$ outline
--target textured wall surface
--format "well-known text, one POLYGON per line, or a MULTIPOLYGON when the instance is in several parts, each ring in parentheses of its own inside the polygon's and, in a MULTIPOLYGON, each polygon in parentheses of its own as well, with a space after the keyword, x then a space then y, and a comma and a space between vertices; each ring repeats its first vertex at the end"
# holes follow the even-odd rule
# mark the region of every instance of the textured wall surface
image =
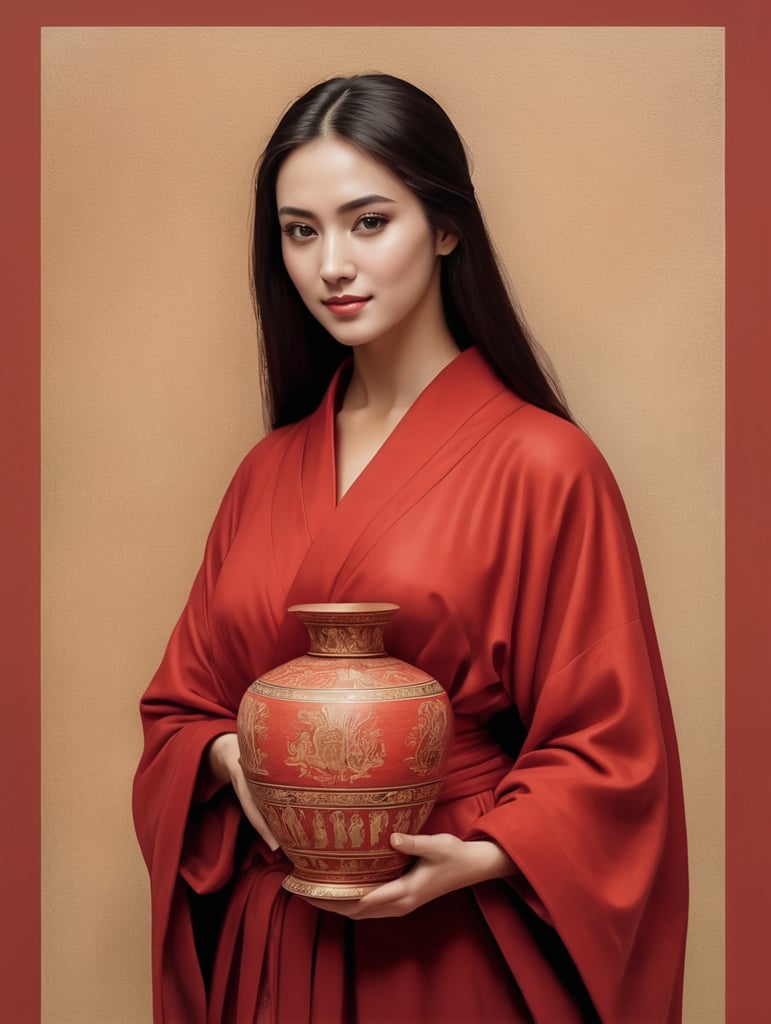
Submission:
POLYGON ((150 1024, 148 884, 130 820, 130 782, 142 743, 136 703, 159 660, 195 572, 209 523, 237 461, 262 433, 255 343, 247 274, 249 195, 254 163, 281 110, 314 81, 336 74, 380 69, 411 79, 443 103, 473 152, 477 192, 528 321, 556 366, 575 413, 611 462, 626 496, 645 565, 681 743, 690 834, 692 909, 685 1011, 686 1024, 718 1024, 722 1019, 723 837, 722 680, 723 218, 723 36, 717 29, 53 28, 43 30, 43 914, 43 1020, 48 1024, 150 1024))

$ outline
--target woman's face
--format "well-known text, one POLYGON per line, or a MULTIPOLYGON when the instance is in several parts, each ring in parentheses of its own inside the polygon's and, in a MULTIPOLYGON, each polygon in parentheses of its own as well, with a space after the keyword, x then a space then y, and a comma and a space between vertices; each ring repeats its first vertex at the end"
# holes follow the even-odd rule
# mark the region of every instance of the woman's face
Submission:
POLYGON ((439 257, 453 250, 455 237, 431 228, 419 199, 394 175, 374 159, 338 137, 328 136, 300 146, 284 162, 277 177, 276 196, 282 235, 282 253, 287 272, 307 308, 340 343, 356 347, 388 337, 402 337, 443 328, 439 278, 439 257))

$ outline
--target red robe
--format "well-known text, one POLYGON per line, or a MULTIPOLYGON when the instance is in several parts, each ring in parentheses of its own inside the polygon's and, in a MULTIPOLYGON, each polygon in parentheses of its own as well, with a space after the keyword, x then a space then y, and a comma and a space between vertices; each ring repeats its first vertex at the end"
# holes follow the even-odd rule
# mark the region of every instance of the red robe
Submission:
POLYGON ((577 427, 523 402, 500 383, 475 349, 468 349, 427 387, 340 502, 336 502, 334 430, 337 377, 316 413, 297 424, 275 431, 248 453, 231 482, 208 538, 204 560, 160 667, 141 702, 146 742, 134 789, 135 821, 152 884, 155 1024, 251 1024, 256 1020, 286 1024, 442 1024, 533 1020, 543 1024, 670 1024, 680 1019, 687 902, 686 846, 679 764, 670 708, 635 543, 617 486, 597 449, 577 427), (448 691, 454 708, 456 736, 446 788, 424 831, 497 840, 517 865, 518 875, 450 894, 403 918, 354 922, 315 909, 279 887, 288 863, 253 835, 229 787, 208 793, 200 756, 214 735, 233 730, 242 692, 258 675, 306 650, 304 629, 285 609, 295 602, 376 601, 400 605, 385 634, 389 651, 435 676, 448 691))

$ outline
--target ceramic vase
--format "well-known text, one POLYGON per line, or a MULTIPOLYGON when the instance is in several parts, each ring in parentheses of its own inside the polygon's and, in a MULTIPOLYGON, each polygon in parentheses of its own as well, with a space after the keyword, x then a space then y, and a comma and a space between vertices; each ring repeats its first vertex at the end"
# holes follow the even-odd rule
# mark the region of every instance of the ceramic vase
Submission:
POLYGON ((289 609, 303 622, 311 638, 308 653, 266 673, 248 688, 239 707, 238 730, 242 766, 254 799, 294 868, 283 884, 291 892, 324 899, 353 899, 400 875, 410 861, 390 846, 392 832, 420 833, 443 784, 452 730, 452 714, 448 698, 440 684, 421 670, 387 654, 383 645, 383 628, 398 606, 390 604, 300 604, 289 609))

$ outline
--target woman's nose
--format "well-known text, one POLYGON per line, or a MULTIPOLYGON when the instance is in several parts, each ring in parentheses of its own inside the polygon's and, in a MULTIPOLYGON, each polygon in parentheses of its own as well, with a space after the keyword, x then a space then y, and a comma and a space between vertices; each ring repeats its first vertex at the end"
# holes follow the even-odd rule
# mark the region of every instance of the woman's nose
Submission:
POLYGON ((338 235, 329 235, 325 236, 321 259, 320 274, 323 280, 329 283, 334 283, 340 280, 352 280, 356 275, 356 269, 346 245, 345 240, 338 235))

